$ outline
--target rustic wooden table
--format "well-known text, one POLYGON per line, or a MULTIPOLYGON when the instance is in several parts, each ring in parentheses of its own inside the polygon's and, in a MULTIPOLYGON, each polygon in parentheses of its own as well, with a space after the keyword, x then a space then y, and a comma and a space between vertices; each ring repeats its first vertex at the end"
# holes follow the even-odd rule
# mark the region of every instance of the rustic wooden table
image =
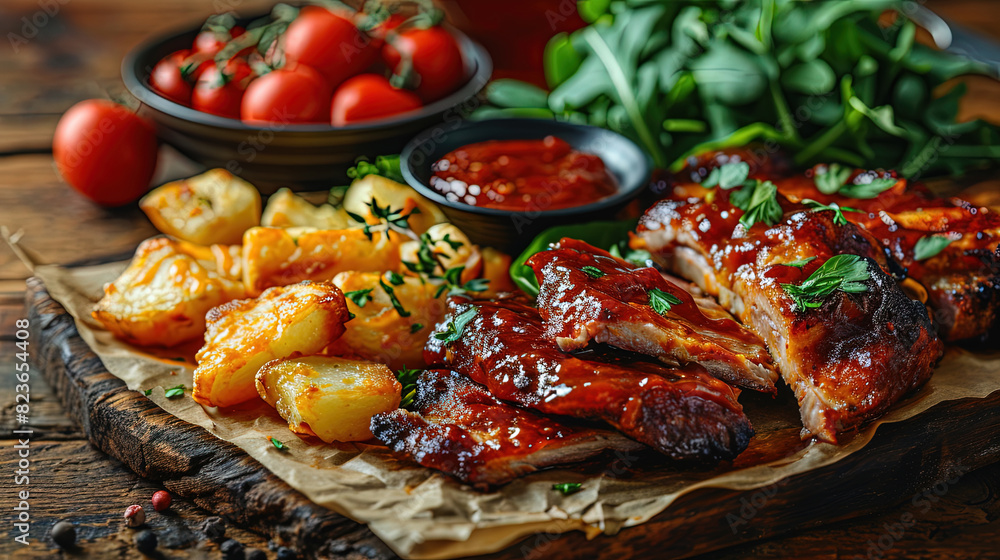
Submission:
MULTIPOLYGON (((78 100, 120 92, 119 63, 127 49, 149 35, 200 20, 214 12, 231 9, 254 10, 272 3, 266 0, 172 0, 168 2, 112 0, 4 0, 0 6, 0 33, 5 39, 0 51, 0 224, 24 230, 24 243, 52 262, 69 263, 129 255, 138 242, 156 232, 135 207, 112 211, 98 209, 61 183, 54 170, 50 150, 52 132, 61 113, 78 100)), ((8 524, 0 541, 0 556, 15 558, 47 558, 60 554, 46 535, 57 520, 73 518, 83 545, 69 556, 96 558, 142 558, 120 520, 124 508, 134 503, 146 504, 158 485, 144 480, 91 446, 38 374, 31 377, 31 545, 18 545, 8 524)), ((881 513, 719 551, 703 558, 1000 558, 1000 463, 968 473, 931 502, 906 496, 881 513), (900 519, 913 520, 903 529, 900 519)), ((26 269, 6 246, 0 246, 0 427, 1 499, 4 523, 12 522, 17 488, 13 483, 18 459, 11 431, 18 427, 14 402, 15 324, 23 318, 26 269)), ((201 538, 194 528, 210 514, 184 499, 174 499, 173 515, 157 516, 149 523, 161 533, 161 558, 212 558, 220 556, 219 546, 201 538)), ((926 3, 946 17, 1000 38, 1000 13, 992 0, 931 0, 926 3)), ((964 111, 968 114, 997 114, 991 107, 999 90, 991 84, 979 84, 964 111)), ((179 157, 165 148, 159 178, 178 176, 190 170, 179 157)), ((253 533, 229 526, 227 535, 248 546, 267 550, 271 543, 253 533)), ((375 552, 362 544, 342 550, 344 558, 365 558, 375 552)), ((628 531, 616 538, 628 539, 628 531)))

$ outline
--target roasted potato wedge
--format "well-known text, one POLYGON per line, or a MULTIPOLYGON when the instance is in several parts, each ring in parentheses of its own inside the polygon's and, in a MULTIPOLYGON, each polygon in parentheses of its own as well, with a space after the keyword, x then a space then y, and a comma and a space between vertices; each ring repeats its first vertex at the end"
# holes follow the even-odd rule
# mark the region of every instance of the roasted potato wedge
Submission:
POLYGON ((193 398, 202 405, 223 407, 235 405, 254 398, 257 394, 254 379, 257 372, 266 362, 295 355, 311 355, 317 353, 340 336, 349 317, 343 294, 330 282, 304 282, 294 285, 268 289, 256 299, 237 300, 212 309, 208 314, 205 344, 196 355, 197 366, 194 373, 193 398))
POLYGON ((259 225, 261 216, 261 196, 255 187, 224 169, 212 169, 198 176, 165 184, 153 190, 140 200, 140 207, 159 231, 186 241, 202 245, 221 244, 240 244, 244 230, 259 225))
POLYGON ((347 323, 344 335, 330 346, 324 353, 341 356, 356 356, 389 365, 391 369, 396 370, 406 366, 413 368, 423 367, 423 348, 435 324, 441 320, 445 313, 445 295, 434 298, 439 286, 415 277, 402 277, 402 284, 394 285, 381 273, 351 271, 338 274, 332 281, 344 292, 355 294, 355 298, 348 298, 348 308, 356 317, 347 323), (391 289, 400 306, 408 316, 404 317, 394 306, 388 292, 380 285, 380 279, 391 289))
POLYGON ((340 441, 345 442, 367 440, 371 438, 370 425, 372 415, 397 409, 401 399, 401 386, 392 372, 383 364, 332 357, 315 356, 303 358, 272 361, 263 366, 255 376, 257 393, 288 422, 289 429, 296 433, 313 435, 326 442, 340 441))
POLYGON ((248 230, 243 239, 243 278, 249 295, 253 296, 272 286, 288 285, 305 280, 329 280, 340 272, 352 270, 367 271, 396 270, 400 266, 399 247, 404 238, 396 232, 374 233, 371 240, 359 229, 333 230, 314 230, 310 228, 297 228, 287 229, 258 227, 248 230))
POLYGON ((157 237, 145 241, 139 245, 131 262, 119 278, 105 286, 105 295, 96 305, 91 315, 118 338, 136 345, 169 347, 203 336, 206 326, 205 316, 210 309, 234 299, 244 297, 244 288, 239 276, 238 260, 232 262, 233 248, 221 246, 201 247, 165 237, 157 237), (235 270, 236 276, 229 274, 235 270))
POLYGON ((438 206, 418 193, 410 187, 377 175, 369 175, 361 179, 354 181, 348 189, 343 200, 343 206, 346 211, 365 217, 374 222, 369 202, 374 198, 380 207, 389 207, 395 210, 401 210, 404 214, 409 213, 415 208, 419 209, 419 213, 412 214, 408 220, 408 224, 411 230, 418 234, 424 233, 434 224, 445 222, 446 218, 438 206))
POLYGON ((326 230, 346 229, 350 223, 347 213, 343 208, 336 208, 328 203, 317 206, 286 188, 282 188, 269 197, 261 219, 261 225, 267 227, 310 227, 326 230))

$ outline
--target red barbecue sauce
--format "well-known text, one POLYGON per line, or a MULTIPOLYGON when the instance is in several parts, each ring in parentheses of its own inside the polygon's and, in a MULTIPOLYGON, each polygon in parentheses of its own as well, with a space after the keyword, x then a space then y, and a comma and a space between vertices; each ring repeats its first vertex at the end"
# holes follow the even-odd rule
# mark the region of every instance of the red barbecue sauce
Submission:
POLYGON ((489 208, 517 211, 537 211, 558 209, 588 204, 605 198, 616 192, 618 186, 599 156, 574 150, 567 142, 552 136, 539 140, 493 140, 466 145, 451 152, 434 164, 430 186, 453 201, 489 208))

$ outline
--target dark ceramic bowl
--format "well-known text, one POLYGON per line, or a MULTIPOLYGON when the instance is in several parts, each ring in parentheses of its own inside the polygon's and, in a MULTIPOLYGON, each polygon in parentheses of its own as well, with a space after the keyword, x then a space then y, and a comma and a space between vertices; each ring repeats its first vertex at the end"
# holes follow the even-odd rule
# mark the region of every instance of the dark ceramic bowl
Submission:
POLYGON ((648 156, 631 140, 617 133, 598 127, 539 119, 495 119, 462 123, 446 123, 424 131, 408 143, 401 153, 402 173, 408 183, 424 196, 438 204, 451 222, 460 228, 474 243, 498 248, 515 255, 530 243, 538 233, 551 226, 612 219, 647 187, 651 166, 648 156), (430 186, 431 166, 449 152, 468 144, 490 140, 518 140, 541 139, 549 135, 559 137, 577 150, 599 156, 619 186, 617 192, 609 197, 588 204, 551 210, 510 211, 468 205, 460 201, 454 203, 430 186))
MULTIPOLYGON (((358 157, 398 153, 405 143, 417 132, 438 123, 462 119, 479 105, 478 94, 488 81, 492 71, 492 62, 483 48, 456 30, 448 28, 455 35, 465 56, 468 81, 457 91, 414 112, 386 119, 336 128, 326 124, 254 126, 235 120, 201 112, 161 97, 150 88, 148 80, 152 68, 161 58, 177 50, 189 48, 197 33, 197 26, 187 30, 153 38, 130 51, 122 62, 122 76, 126 87, 142 103, 139 113, 155 122, 159 138, 185 155, 209 167, 223 167, 253 183, 264 192, 272 192, 282 186, 323 189, 347 182, 345 173, 358 157)), ((253 20, 249 18, 239 22, 243 24, 253 20)))

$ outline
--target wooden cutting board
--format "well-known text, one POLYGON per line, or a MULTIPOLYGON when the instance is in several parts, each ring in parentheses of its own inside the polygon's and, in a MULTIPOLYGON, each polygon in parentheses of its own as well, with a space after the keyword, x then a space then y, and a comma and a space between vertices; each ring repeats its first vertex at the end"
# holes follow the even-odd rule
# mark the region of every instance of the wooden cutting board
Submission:
MULTIPOLYGON (((1000 461, 1000 388, 987 398, 944 402, 909 420, 881 426, 865 448, 832 465, 786 479, 769 487, 744 492, 722 489, 702 489, 680 497, 667 511, 639 526, 589 540, 579 531, 561 535, 538 534, 488 558, 519 558, 616 559, 654 553, 658 558, 682 558, 794 530, 846 519, 886 509, 971 470, 1000 461)), ((72 317, 52 299, 39 279, 28 280, 26 299, 38 367, 92 443, 145 478, 160 482, 173 493, 192 499, 202 507, 267 536, 280 538, 310 557, 324 557, 343 548, 343 543, 366 544, 371 559, 395 557, 367 528, 309 501, 236 447, 195 426, 176 419, 109 373, 77 333, 72 317)))

